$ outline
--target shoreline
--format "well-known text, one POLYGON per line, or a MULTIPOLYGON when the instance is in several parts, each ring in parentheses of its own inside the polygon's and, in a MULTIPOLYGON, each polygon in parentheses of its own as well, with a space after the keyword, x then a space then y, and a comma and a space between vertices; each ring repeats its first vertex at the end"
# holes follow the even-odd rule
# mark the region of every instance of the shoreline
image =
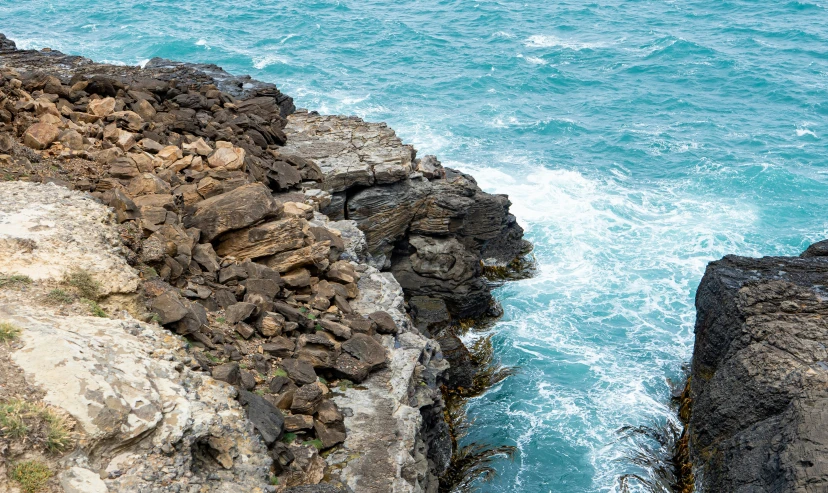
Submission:
MULTIPOLYGON (((262 362, 245 354, 246 341, 272 340, 274 322, 285 335, 276 338, 296 346, 296 353, 274 352, 273 366, 287 369, 288 385, 300 384, 283 359, 311 362, 321 382, 342 382, 344 375, 367 382, 352 388, 392 388, 397 404, 416 410, 421 427, 395 458, 372 446, 371 428, 360 413, 362 407, 379 413, 385 396, 366 398, 343 383, 343 396, 333 392, 330 403, 353 414, 327 421, 313 409, 315 434, 320 441, 327 472, 355 490, 379 492, 378 484, 395 484, 393 491, 431 491, 448 467, 458 442, 448 443, 442 389, 465 389, 479 375, 491 380, 491 354, 474 358, 450 327, 487 315, 499 315, 484 274, 508 275, 531 250, 509 209, 508 198, 482 193, 471 176, 442 166, 434 156, 416 157, 416 150, 402 143, 387 125, 299 110, 274 85, 228 74, 216 66, 152 59, 145 67, 111 66, 49 50, 17 51, 11 41, 0 35, 0 60, 6 68, 7 84, 21 77, 31 94, 12 84, 10 96, 34 103, 15 106, 9 125, 40 104, 48 108, 34 119, 78 133, 81 141, 56 138, 44 143, 36 162, 28 159, 22 142, 7 146, 11 153, 5 171, 13 178, 56 183, 87 192, 114 209, 122 228, 135 224, 127 245, 143 280, 143 299, 150 311, 135 316, 162 324, 193 341, 195 365, 245 392, 254 390, 278 408, 285 402, 282 394, 268 394, 267 381, 237 379, 238 364, 209 362, 202 354, 222 361, 216 335, 227 330, 238 342, 243 370, 262 362), (275 246, 247 245, 233 230, 253 231, 275 215, 284 221, 306 221, 313 233, 291 257, 273 253, 275 246), (222 197, 275 209, 223 228, 198 219, 200 207, 222 197), (361 330, 386 347, 385 361, 362 370, 351 368, 367 355, 350 352, 360 360, 345 366, 339 352, 361 330), (192 251, 192 257, 147 257, 147 242, 161 234, 176 243, 179 251, 192 251), (301 334, 303 324, 290 305, 319 314, 326 340, 301 334), (211 262, 217 274, 243 266, 249 272, 237 281, 208 280, 211 262), (184 247, 175 230, 176 224, 200 230, 201 240, 184 247), (163 189, 141 177, 153 175, 171 183, 173 203, 162 202, 163 189), (213 244, 221 256, 196 260, 194 246, 213 244), (347 289, 323 301, 317 292, 325 281, 347 289), (66 168, 66 163, 91 162, 99 171, 93 176, 66 168), (167 164, 157 161, 170 146, 185 150, 185 156, 167 164), (138 185, 155 187, 160 207, 144 202, 138 185), (96 116, 91 106, 110 100, 124 108, 96 116), (277 272, 265 273, 249 263, 257 257, 277 272), (364 314, 370 325, 348 317, 351 311, 364 314), (56 177, 38 164, 44 161, 59 169, 56 177), (137 173, 123 168, 125 157, 136 163, 137 173), (176 304, 186 308, 182 318, 170 314, 176 304), (376 465, 386 461, 397 473, 378 470, 376 465), (377 464, 351 457, 355 453, 373 457, 377 464), (235 299, 215 297, 229 288, 235 299), (259 198, 259 190, 269 190, 272 198, 259 198), (258 279, 276 281, 275 291, 258 279), (213 151, 211 142, 229 142, 213 151), (426 448, 418 460, 417 443, 426 448), (254 278, 258 295, 250 291, 254 278), (353 135, 363 139, 354 147, 353 135)), ((210 217, 223 221, 224 210, 213 210, 210 217)), ((400 418, 389 416, 388 426, 401 426, 400 418)), ((272 370, 270 362, 258 370, 261 376, 272 370)), ((287 456, 270 451, 277 462, 287 456)))

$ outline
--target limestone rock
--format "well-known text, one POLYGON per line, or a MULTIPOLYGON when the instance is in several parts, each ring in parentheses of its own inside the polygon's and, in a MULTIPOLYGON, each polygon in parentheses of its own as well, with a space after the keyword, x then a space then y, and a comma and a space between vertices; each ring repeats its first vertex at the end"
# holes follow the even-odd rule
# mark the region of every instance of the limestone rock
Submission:
POLYGON ((304 247, 310 237, 310 233, 306 222, 297 218, 287 218, 280 220, 274 221, 230 233, 223 237, 217 248, 218 254, 222 256, 232 256, 239 260, 254 259, 304 247))
POLYGON ((25 132, 23 137, 23 141, 25 145, 33 149, 40 150, 48 148, 52 143, 58 139, 61 131, 57 126, 47 123, 36 123, 28 128, 25 132))

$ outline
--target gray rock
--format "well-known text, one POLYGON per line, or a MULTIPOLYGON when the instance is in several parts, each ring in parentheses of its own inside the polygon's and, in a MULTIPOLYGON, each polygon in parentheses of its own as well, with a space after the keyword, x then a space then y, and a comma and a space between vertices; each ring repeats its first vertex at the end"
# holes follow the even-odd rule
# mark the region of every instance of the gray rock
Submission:
POLYGON ((291 340, 285 337, 274 337, 269 342, 262 345, 263 351, 276 357, 281 358, 290 358, 290 357, 295 349, 295 343, 291 340))
POLYGON ((824 288, 828 283, 828 262, 823 256, 811 256, 818 247, 804 258, 767 257, 760 259, 728 256, 709 265, 697 293, 696 340, 693 357, 691 388, 693 404, 689 430, 693 464, 705 491, 745 491, 780 492, 823 491, 828 489, 828 374, 828 326, 825 322, 828 311, 824 288))
POLYGON ((254 313, 256 306, 252 303, 240 302, 226 308, 225 313, 227 323, 231 324, 231 325, 247 319, 254 313))
POLYGON ((361 362, 369 366, 371 370, 377 369, 383 367, 387 361, 387 356, 385 348, 372 337, 364 334, 355 334, 352 338, 342 344, 342 350, 348 353, 361 362))
POLYGON ((150 304, 150 308, 159 318, 159 323, 166 325, 181 320, 189 313, 188 304, 175 290, 170 290, 153 299, 150 304))
POLYGON ((316 412, 316 408, 322 400, 323 394, 320 383, 316 382, 303 385, 296 390, 293 396, 293 401, 290 408, 292 412, 302 414, 312 415, 316 412))
POLYGON ((317 381, 317 376, 312 365, 306 361, 297 359, 288 358, 283 360, 281 364, 282 368, 286 371, 289 377, 299 385, 303 385, 310 384, 317 381))
POLYGON ((249 419, 256 429, 261 435, 265 443, 269 446, 282 438, 284 431, 284 417, 279 409, 262 397, 247 391, 243 390, 239 392, 239 400, 246 408, 249 419))
POLYGON ((212 374, 213 378, 233 385, 237 385, 240 383, 241 379, 240 369, 238 363, 229 363, 212 367, 212 374))

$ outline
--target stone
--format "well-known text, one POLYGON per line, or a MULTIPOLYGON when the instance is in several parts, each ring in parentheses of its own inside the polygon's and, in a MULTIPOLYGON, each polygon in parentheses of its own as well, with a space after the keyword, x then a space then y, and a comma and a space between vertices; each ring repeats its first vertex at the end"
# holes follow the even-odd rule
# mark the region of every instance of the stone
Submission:
POLYGON ((102 99, 94 99, 89 102, 87 109, 89 113, 98 117, 106 117, 113 113, 116 105, 115 99, 111 97, 107 97, 102 99))
POLYGON ((157 316, 161 325, 166 325, 183 319, 189 312, 188 306, 183 298, 176 291, 170 290, 156 297, 150 302, 149 307, 157 316))
POLYGON ((330 245, 326 240, 325 242, 318 242, 302 248, 277 254, 264 259, 264 264, 280 273, 285 273, 301 267, 313 265, 319 268, 323 269, 328 266, 329 261, 330 245))
POLYGON ((215 252, 212 245, 208 243, 204 243, 193 246, 192 258, 202 266, 206 270, 209 272, 215 272, 219 271, 220 267, 217 254, 215 252))
POLYGON ((76 151, 84 150, 84 140, 82 135, 75 130, 71 129, 68 129, 63 131, 59 134, 58 139, 64 146, 76 151))
POLYGON ((368 315, 369 318, 376 323, 377 332, 381 334, 395 334, 399 331, 393 319, 388 313, 381 311, 377 311, 368 315))
POLYGON ((324 400, 317 408, 317 419, 324 424, 342 423, 344 419, 343 415, 334 401, 330 400, 324 400))
MULTIPOLYGON (((262 345, 262 350, 276 357, 283 358, 290 358, 295 350, 295 345, 293 341, 284 337, 273 337, 271 341, 262 345)), ((308 377, 304 377, 303 379, 311 378, 309 374, 308 377)), ((294 370, 295 373, 298 370, 294 370)), ((315 379, 315 372, 314 377, 315 379)))
POLYGON ((310 236, 306 221, 295 218, 288 218, 270 222, 224 235, 217 248, 217 252, 223 256, 232 256, 240 260, 261 258, 290 250, 294 250, 304 247, 310 236))
POLYGON ((349 354, 342 352, 337 358, 334 368, 335 371, 343 377, 356 383, 361 383, 367 378, 370 372, 371 368, 368 364, 363 363, 349 354))
POLYGON ((250 339, 255 333, 255 329, 249 325, 243 322, 239 322, 234 326, 234 330, 238 333, 245 339, 250 339))
POLYGON ((284 208, 284 215, 287 217, 303 218, 308 220, 313 218, 313 207, 307 204, 299 202, 286 202, 283 204, 284 208))
POLYGON ((256 429, 261 435, 264 442, 269 446, 282 438, 284 431, 284 418, 280 410, 265 399, 248 391, 243 390, 239 392, 239 401, 246 406, 249 419, 256 429))
POLYGON ((237 385, 240 383, 241 379, 240 369, 238 363, 229 363, 212 367, 212 376, 214 379, 228 383, 232 385, 237 385))
POLYGON ((75 466, 63 471, 59 476, 59 482, 65 493, 108 493, 109 490, 104 482, 97 473, 84 468, 75 466))
POLYGON ((300 268, 284 274, 281 277, 287 287, 296 288, 308 286, 310 283, 310 272, 304 268, 300 268))
POLYGON ((352 335, 352 332, 350 328, 342 324, 328 320, 322 319, 317 321, 321 326, 322 328, 331 333, 337 337, 341 339, 350 339, 352 335))
POLYGON ((244 266, 237 264, 231 264, 221 269, 219 273, 219 282, 223 284, 229 283, 235 281, 241 281, 248 278, 248 271, 244 266))
POLYGON ((278 213, 278 209, 267 188, 260 184, 248 184, 231 191, 205 200, 196 204, 193 208, 193 213, 185 217, 184 225, 197 228, 202 231, 202 242, 208 242, 228 231, 244 228, 254 223, 278 213))
POLYGON ((312 416, 300 414, 292 415, 285 417, 285 430, 288 432, 293 432, 313 429, 314 425, 314 420, 312 416))
POLYGON ((317 437, 322 443, 322 448, 327 449, 344 442, 346 438, 344 426, 333 424, 325 424, 318 420, 313 420, 313 427, 316 433, 317 437))
POLYGON ((325 276, 330 280, 345 284, 354 282, 358 279, 356 273, 353 267, 349 262, 343 261, 338 261, 332 264, 325 276))
POLYGON ((269 337, 280 336, 284 329, 286 320, 282 314, 271 312, 266 312, 261 322, 259 330, 263 337, 269 337))
POLYGON ((242 388, 248 391, 252 391, 256 385, 256 381, 255 377, 253 373, 248 371, 240 371, 240 384, 242 388))
POLYGON ((352 355, 353 357, 366 364, 373 370, 384 366, 387 361, 386 349, 372 337, 364 334, 354 334, 352 338, 342 344, 342 350, 352 355))
POLYGON ((42 150, 48 148, 51 144, 57 140, 61 132, 57 126, 47 123, 36 123, 28 128, 23 135, 23 143, 30 148, 37 150, 42 150))
POLYGON ((303 385, 310 384, 317 381, 317 375, 312 365, 306 361, 297 359, 288 358, 281 361, 281 366, 287 373, 290 378, 299 385, 303 385))
MULTIPOLYGON (((220 168, 229 171, 241 169, 244 165, 245 153, 244 149, 231 146, 226 147, 219 147, 208 157, 207 162, 211 168, 220 168)), ((217 146, 223 143, 221 142, 217 142, 217 146)))
POLYGON ((225 308, 225 317, 228 323, 232 325, 247 319, 253 315, 257 307, 252 303, 240 302, 225 308))
POLYGON ((277 394, 281 392, 284 387, 292 382, 287 377, 283 376, 275 376, 269 383, 269 389, 272 393, 277 394))
POLYGON ((295 392, 293 396, 293 401, 290 408, 294 413, 311 415, 315 413, 317 407, 322 400, 324 394, 322 384, 318 382, 314 382, 299 387, 295 392))

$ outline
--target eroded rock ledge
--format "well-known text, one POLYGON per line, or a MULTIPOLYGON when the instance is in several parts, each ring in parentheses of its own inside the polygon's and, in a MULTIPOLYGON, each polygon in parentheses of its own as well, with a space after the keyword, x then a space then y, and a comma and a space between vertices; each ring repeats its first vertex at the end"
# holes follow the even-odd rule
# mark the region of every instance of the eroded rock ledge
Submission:
MULTIPOLYGON (((457 338, 444 331, 438 341, 431 338, 453 320, 497 314, 482 268, 504 266, 529 250, 505 197, 483 193, 471 177, 444 167, 432 155, 420 158, 385 125, 300 110, 273 85, 232 76, 215 66, 182 64, 154 58, 146 67, 114 67, 51 51, 21 51, 0 34, 0 167, 6 179, 50 183, 83 192, 112 209, 112 219, 95 219, 105 231, 115 227, 125 248, 112 244, 139 274, 81 256, 65 270, 80 268, 94 274, 101 284, 122 286, 102 293, 129 297, 140 277, 139 303, 130 304, 136 317, 161 325, 190 340, 178 371, 206 372, 230 386, 248 416, 239 426, 259 432, 249 445, 231 444, 234 455, 262 467, 246 470, 244 481, 267 491, 434 492, 451 456, 451 442, 443 417, 442 385, 464 386, 471 377, 468 353, 457 338)), ((36 226, 0 231, 0 273, 30 268, 41 273, 32 290, 59 280, 60 256, 42 265, 49 246, 87 231, 51 235, 57 216, 53 207, 11 201, 0 215, 7 223, 32 219, 32 210, 41 212, 36 226)), ((201 433, 195 452, 182 452, 214 463, 204 470, 232 469, 238 464, 222 455, 223 444, 201 433)), ((156 431, 137 433, 112 446, 176 456, 176 442, 155 442, 156 431)), ((29 314, 6 313, 25 327, 21 355, 35 347, 37 337, 79 338, 41 327, 29 314)), ((110 458, 81 448, 90 460, 82 463, 117 489, 110 458)), ((144 481, 136 491, 167 491, 170 478, 138 474, 144 481)), ((146 420, 145 398, 125 406, 124 419, 133 424, 146 420)), ((218 492, 235 485, 212 471, 199 487, 218 492)), ((94 345, 111 346, 116 339, 95 330, 87 334, 94 345)), ((26 380, 47 390, 51 384, 30 373, 26 380)), ((89 420, 75 418, 85 433, 89 420)), ((111 352, 114 361, 129 349, 111 352)))
POLYGON ((689 427, 691 453, 700 490, 712 492, 819 492, 828 490, 828 320, 828 241, 812 245, 801 257, 766 257, 760 259, 728 256, 709 265, 699 288, 696 300, 697 316, 691 387, 693 406, 689 427))

